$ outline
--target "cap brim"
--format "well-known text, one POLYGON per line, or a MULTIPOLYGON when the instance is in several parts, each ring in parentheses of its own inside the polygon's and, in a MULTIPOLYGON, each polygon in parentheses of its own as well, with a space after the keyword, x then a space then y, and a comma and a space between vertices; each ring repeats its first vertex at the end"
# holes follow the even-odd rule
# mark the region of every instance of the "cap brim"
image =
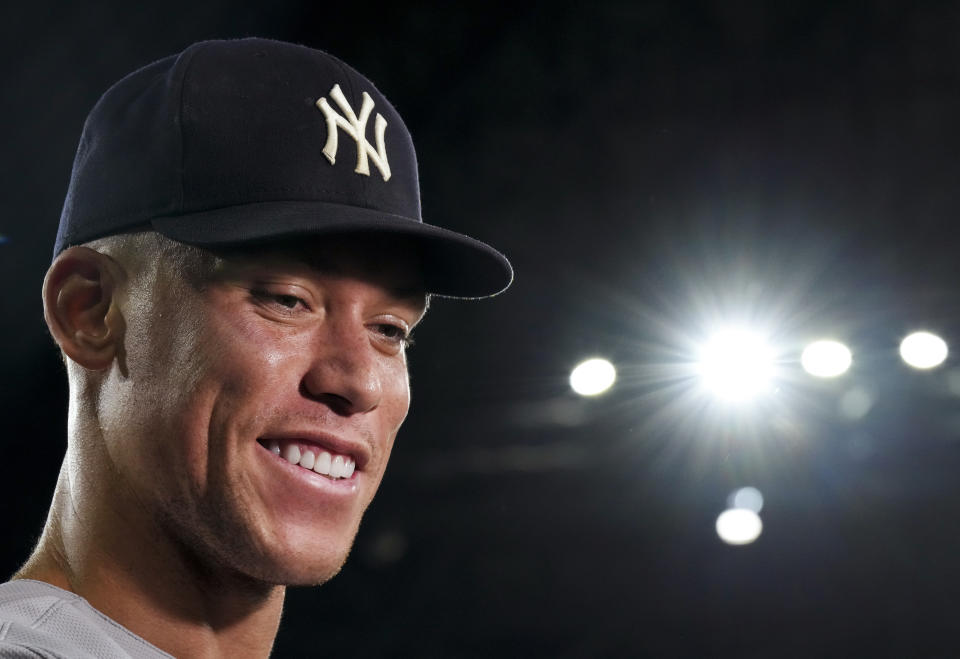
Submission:
POLYGON ((367 209, 321 202, 297 202, 286 201, 247 204, 182 215, 152 218, 151 223, 156 231, 177 241, 200 246, 243 244, 303 236, 364 233, 368 232, 408 237, 420 253, 427 292, 439 296, 457 298, 479 298, 493 296, 505 290, 513 280, 513 270, 507 258, 489 245, 465 235, 407 218, 367 209))

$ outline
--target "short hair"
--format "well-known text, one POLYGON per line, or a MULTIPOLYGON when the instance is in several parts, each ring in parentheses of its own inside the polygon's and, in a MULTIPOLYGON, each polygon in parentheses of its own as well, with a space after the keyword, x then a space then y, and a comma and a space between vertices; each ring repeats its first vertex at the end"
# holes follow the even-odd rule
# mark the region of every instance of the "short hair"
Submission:
POLYGON ((144 230, 103 237, 84 243, 83 246, 111 257, 123 266, 131 276, 154 275, 161 265, 167 270, 179 273, 196 286, 202 286, 208 275, 217 267, 221 260, 215 253, 201 248, 176 241, 151 230, 144 230))

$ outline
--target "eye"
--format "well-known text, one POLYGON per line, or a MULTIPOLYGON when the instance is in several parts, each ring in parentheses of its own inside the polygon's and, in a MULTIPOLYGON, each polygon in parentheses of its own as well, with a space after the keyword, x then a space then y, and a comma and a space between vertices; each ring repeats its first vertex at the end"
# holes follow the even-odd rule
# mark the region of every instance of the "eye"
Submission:
POLYGON ((305 309, 309 308, 308 304, 300 297, 292 294, 275 292, 261 289, 253 289, 250 294, 261 304, 279 309, 285 312, 293 311, 299 308, 305 309))
POLYGON ((272 296, 275 302, 289 309, 295 309, 298 305, 305 304, 303 300, 293 295, 280 294, 272 296))
POLYGON ((410 348, 413 344, 413 338, 408 332, 405 327, 396 324, 388 323, 377 323, 372 327, 389 342, 405 348, 410 348))

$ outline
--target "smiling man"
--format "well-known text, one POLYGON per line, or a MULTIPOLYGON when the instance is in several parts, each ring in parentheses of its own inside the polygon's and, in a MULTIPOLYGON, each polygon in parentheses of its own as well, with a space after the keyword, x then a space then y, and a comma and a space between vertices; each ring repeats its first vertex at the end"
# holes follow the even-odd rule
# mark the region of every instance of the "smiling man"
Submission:
POLYGON ((65 358, 70 387, 67 451, 43 534, 32 556, 12 580, 0 586, 0 656, 262 657, 268 655, 279 625, 285 585, 324 583, 345 561, 363 513, 377 490, 410 401, 405 348, 432 295, 475 298, 495 294, 509 285, 513 272, 503 256, 482 242, 421 222, 415 153, 403 121, 371 83, 345 64, 319 51, 272 40, 202 42, 129 75, 108 90, 87 118, 42 295, 48 325, 65 358))

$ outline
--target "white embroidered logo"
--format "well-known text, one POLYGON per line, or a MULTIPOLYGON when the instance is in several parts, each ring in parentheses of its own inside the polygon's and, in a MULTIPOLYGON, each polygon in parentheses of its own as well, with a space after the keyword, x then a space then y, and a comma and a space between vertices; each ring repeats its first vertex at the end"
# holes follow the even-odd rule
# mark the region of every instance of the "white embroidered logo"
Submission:
POLYGON ((338 126, 356 141, 358 158, 355 173, 370 176, 368 158, 373 161, 385 181, 389 180, 391 173, 386 154, 384 138, 387 122, 380 113, 376 113, 375 126, 376 149, 368 142, 365 135, 368 118, 374 106, 374 102, 368 93, 364 91, 362 95, 362 105, 358 118, 341 90, 339 84, 335 84, 329 95, 339 106, 345 117, 336 112, 323 96, 315 103, 325 116, 328 130, 327 139, 323 152, 331 164, 335 164, 338 145, 338 126))

